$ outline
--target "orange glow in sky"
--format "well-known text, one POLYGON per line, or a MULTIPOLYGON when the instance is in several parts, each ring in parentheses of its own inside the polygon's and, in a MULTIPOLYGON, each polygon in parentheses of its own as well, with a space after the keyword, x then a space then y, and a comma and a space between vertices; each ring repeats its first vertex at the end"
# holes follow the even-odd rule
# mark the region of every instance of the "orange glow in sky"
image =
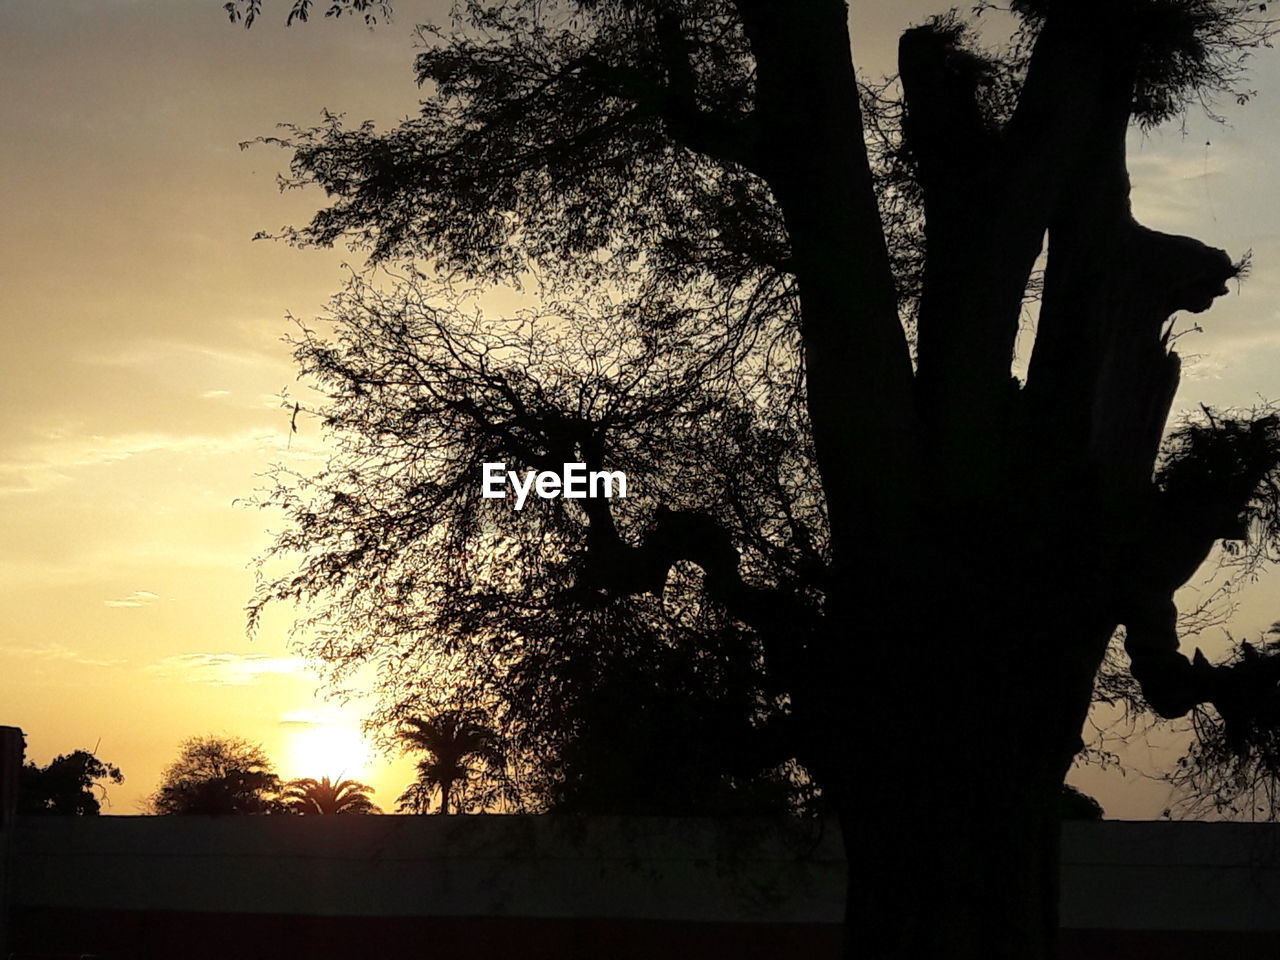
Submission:
MULTIPOLYGON (((318 681, 287 640, 293 611, 273 611, 253 640, 245 635, 244 606, 255 588, 249 561, 266 547, 278 518, 236 506, 274 461, 306 469, 323 457, 323 441, 304 419, 294 435, 278 394, 295 387, 285 316, 315 317, 359 254, 251 241, 254 233, 305 220, 324 199, 305 191, 279 194, 275 180, 288 155, 266 146, 240 151, 239 142, 274 133, 276 122, 317 123, 324 108, 386 126, 415 111, 412 23, 445 18, 450 0, 396 3, 397 19, 370 31, 355 17, 285 29, 280 2, 249 32, 228 24, 220 0, 5 0, 0 9, 0 183, 4 226, 0 236, 0 724, 22 726, 35 761, 97 744, 100 757, 122 767, 127 782, 110 790, 108 813, 134 814, 188 736, 228 733, 261 742, 283 776, 366 778, 387 810, 412 776, 412 758, 382 758, 359 738, 360 706, 336 708, 317 695, 318 681)), ((1198 236, 1237 255, 1253 250, 1254 275, 1200 320, 1206 331, 1179 344, 1189 361, 1179 406, 1249 404, 1259 395, 1280 399, 1280 192, 1270 162, 1280 148, 1280 55, 1268 51, 1253 62, 1257 104, 1227 110, 1233 125, 1215 128, 1193 115, 1185 137, 1175 129, 1134 137, 1131 158, 1137 214, 1153 228, 1198 236)), ((858 5, 853 23, 858 62, 871 74, 888 72, 900 29, 949 3, 885 0, 858 5)), ((1159 816, 1167 794, 1139 780, 1090 771, 1075 778, 1115 816, 1159 816)), ((1265 586, 1247 597, 1232 632, 1246 638, 1280 616, 1265 586)))

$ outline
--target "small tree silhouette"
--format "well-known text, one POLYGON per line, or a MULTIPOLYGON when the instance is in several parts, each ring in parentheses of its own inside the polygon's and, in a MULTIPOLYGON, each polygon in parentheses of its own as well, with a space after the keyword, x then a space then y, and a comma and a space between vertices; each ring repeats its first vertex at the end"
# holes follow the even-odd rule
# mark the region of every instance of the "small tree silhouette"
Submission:
POLYGON ((261 746, 238 737, 192 737, 183 743, 179 757, 165 772, 161 785, 150 800, 154 813, 165 815, 265 814, 282 812, 284 808, 278 798, 280 781, 261 746))
POLYGON ((100 811, 100 800, 94 790, 106 791, 102 782, 123 783, 124 777, 119 768, 101 760, 88 750, 77 750, 69 754, 56 756, 48 765, 41 767, 29 762, 24 765, 21 772, 18 812, 25 815, 97 815, 100 811))
POLYGON ((502 776, 506 764, 505 753, 498 737, 481 711, 470 709, 444 710, 428 719, 414 718, 406 720, 398 736, 408 749, 427 754, 417 765, 418 777, 398 798, 397 810, 426 814, 436 791, 440 796, 439 814, 450 814, 451 799, 456 799, 453 812, 465 812, 469 808, 486 806, 492 799, 493 790, 470 791, 476 778, 487 778, 491 781, 502 776))
POLYGON ((352 779, 345 779, 334 782, 328 776, 318 780, 311 778, 297 778, 287 783, 281 797, 286 808, 295 813, 306 815, 374 814, 381 812, 368 795, 376 791, 371 786, 352 779))

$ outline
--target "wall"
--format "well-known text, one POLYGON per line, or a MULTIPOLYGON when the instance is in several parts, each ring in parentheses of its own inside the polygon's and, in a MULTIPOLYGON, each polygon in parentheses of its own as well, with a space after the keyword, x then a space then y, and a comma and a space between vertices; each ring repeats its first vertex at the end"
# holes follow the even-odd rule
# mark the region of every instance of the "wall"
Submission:
MULTIPOLYGON (((118 958, 241 958, 295 956, 418 957, 459 949, 470 960, 515 956, 567 960, 687 957, 784 960, 835 957, 843 895, 843 866, 837 832, 818 824, 780 826, 756 822, 606 818, 381 816, 329 818, 19 818, 8 858, 15 947, 29 951, 77 951, 118 958)), ((1065 955, 1100 960, 1116 957, 1280 957, 1280 832, 1268 824, 1068 823, 1064 837, 1063 913, 1065 955)))

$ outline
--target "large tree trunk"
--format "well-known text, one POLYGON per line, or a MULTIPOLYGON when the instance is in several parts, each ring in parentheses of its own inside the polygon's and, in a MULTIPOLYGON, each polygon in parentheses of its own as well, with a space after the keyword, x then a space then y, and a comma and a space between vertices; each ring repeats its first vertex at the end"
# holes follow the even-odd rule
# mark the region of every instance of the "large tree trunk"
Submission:
POLYGON ((849 865, 847 955, 876 960, 1001 957, 1037 960, 1048 955, 1056 902, 1056 796, 1073 748, 1046 753, 1044 737, 1076 742, 1051 701, 1032 702, 1044 679, 1023 652, 1029 628, 1025 597, 1011 604, 986 581, 1012 570, 998 547, 1025 530, 1026 512, 1017 501, 1006 450, 1010 399, 1007 350, 1001 372, 999 343, 1011 346, 1027 272, 1039 248, 1047 204, 1010 206, 1009 218, 974 218, 974 205, 998 203, 1015 178, 996 166, 984 171, 989 182, 937 185, 984 195, 950 205, 930 220, 931 268, 921 322, 921 379, 912 383, 866 158, 841 3, 819 3, 830 22, 812 28, 831 43, 800 42, 795 35, 810 26, 802 17, 769 18, 763 5, 742 4, 759 65, 759 115, 777 156, 763 167, 786 217, 802 308, 809 407, 830 512, 833 564, 824 635, 811 651, 810 684, 795 690, 795 708, 807 742, 821 745, 808 762, 840 813, 849 865), (954 333, 935 351, 927 319, 949 310, 954 333), (963 234, 959 223, 990 225, 981 238, 963 234), (942 494, 928 478, 935 469, 951 487, 942 494))
MULTIPOLYGON (((1087 608, 1090 590, 1080 578, 1046 596, 1031 558, 1000 564, 997 549, 969 552, 968 563, 953 559, 950 584, 922 569, 925 598, 888 645, 891 656, 863 658, 875 667, 856 677, 857 701, 851 702, 848 684, 833 683, 824 693, 845 703, 838 728, 823 731, 830 751, 812 762, 839 815, 849 867, 845 956, 862 960, 978 960, 982 958, 1041 960, 1051 957, 1057 921, 1058 805, 1062 782, 1078 749, 1094 676, 1111 633, 1111 625, 1072 609, 1068 594, 1087 608)), ((835 702, 822 714, 828 723, 840 711, 835 702)))
POLYGON ((863 768, 854 796, 836 799, 849 865, 844 956, 864 960, 1043 960, 1051 956, 1056 927, 1057 879, 1057 796, 1061 781, 1027 761, 1029 730, 1007 735, 973 732, 976 743, 957 756, 968 756, 973 766, 962 770, 952 761, 940 768, 933 762, 938 738, 914 750, 905 748, 901 764, 863 768), (868 783, 883 776, 893 782, 868 783))
POLYGON ((1132 223, 1124 158, 1138 41, 1120 3, 1087 0, 1055 7, 1041 34, 1016 113, 998 132, 979 115, 976 75, 945 30, 912 30, 901 45, 907 135, 924 193, 928 261, 918 319, 918 370, 909 372, 868 167, 841 3, 806 3, 804 15, 755 0, 738 0, 757 61, 757 114, 765 148, 760 168, 784 212, 802 310, 809 406, 831 521, 832 579, 821 633, 792 700, 807 743, 818 745, 808 762, 839 811, 850 865, 848 955, 873 960, 1046 959, 1056 925, 1058 797, 1089 705, 1093 678, 1115 625, 1151 621, 1158 658, 1170 652, 1166 605, 1199 541, 1137 589, 1133 570, 1151 565, 1152 469, 1178 370, 1158 327, 1176 309, 1203 309, 1231 270, 1225 256, 1191 240, 1166 237, 1132 223), (1050 264, 1030 383, 1022 390, 1009 368, 1027 280, 1048 232, 1050 264), (1174 250, 1198 290, 1190 294, 1154 265, 1174 250))

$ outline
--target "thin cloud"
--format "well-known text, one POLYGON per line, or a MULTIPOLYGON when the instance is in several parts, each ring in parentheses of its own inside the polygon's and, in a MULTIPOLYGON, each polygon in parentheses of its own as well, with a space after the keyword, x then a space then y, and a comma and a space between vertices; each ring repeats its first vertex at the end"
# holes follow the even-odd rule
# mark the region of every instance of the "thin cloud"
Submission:
POLYGON ((262 367, 273 370, 279 367, 280 362, 278 357, 260 351, 231 349, 202 343, 155 340, 143 340, 119 346, 111 350, 80 354, 76 359, 80 362, 96 366, 137 367, 147 369, 179 363, 202 362, 220 367, 262 367))
POLYGON ((134 608, 148 605, 159 599, 159 595, 145 590, 135 591, 122 599, 108 599, 103 601, 105 606, 113 608, 134 608))
POLYGON ((249 454, 259 457, 288 451, 291 459, 319 459, 327 450, 319 439, 289 434, 287 419, 281 413, 281 428, 272 430, 253 429, 225 435, 180 435, 161 433, 132 433, 109 436, 97 435, 47 439, 0 461, 0 493, 34 493, 73 483, 80 471, 109 468, 115 464, 142 456, 163 456, 173 463, 182 458, 224 458, 238 454, 249 454))
POLYGON ((332 708, 319 709, 309 708, 303 708, 286 711, 280 715, 279 724, 283 726, 294 726, 313 727, 330 726, 341 719, 341 712, 332 708))
POLYGON ((169 656, 147 666, 147 670, 163 677, 221 686, 244 686, 256 684, 265 676, 297 674, 305 668, 305 660, 293 657, 272 657, 264 655, 247 655, 228 653, 192 653, 169 656))
POLYGON ((69 663, 88 666, 111 667, 126 663, 127 659, 101 659, 88 657, 62 644, 48 644, 40 646, 26 646, 0 645, 0 654, 30 660, 69 663))

